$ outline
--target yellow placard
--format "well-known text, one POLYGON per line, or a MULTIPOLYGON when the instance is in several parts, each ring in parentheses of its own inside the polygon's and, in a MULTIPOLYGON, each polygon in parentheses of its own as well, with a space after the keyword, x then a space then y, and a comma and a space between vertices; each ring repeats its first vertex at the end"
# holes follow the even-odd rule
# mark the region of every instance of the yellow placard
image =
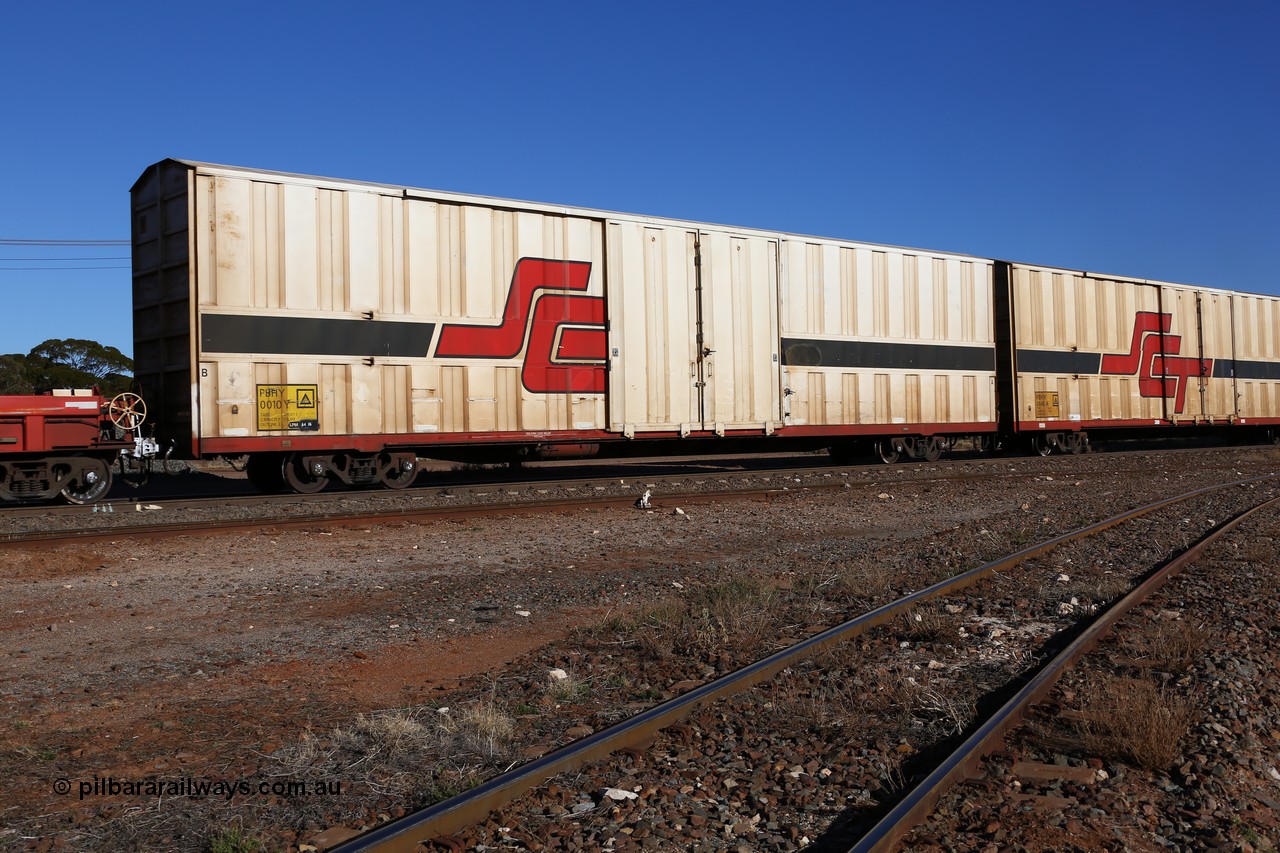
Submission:
POLYGON ((256 385, 257 393, 257 431, 281 431, 288 430, 319 431, 317 385, 260 385, 256 385))
POLYGON ((1056 419, 1060 417, 1059 392, 1041 391, 1035 391, 1035 418, 1040 419, 1056 419))

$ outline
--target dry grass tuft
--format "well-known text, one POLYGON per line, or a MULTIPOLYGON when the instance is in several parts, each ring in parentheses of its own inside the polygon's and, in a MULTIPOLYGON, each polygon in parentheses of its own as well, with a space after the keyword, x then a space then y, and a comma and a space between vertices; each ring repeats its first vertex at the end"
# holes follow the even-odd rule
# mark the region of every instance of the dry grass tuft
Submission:
POLYGON ((684 620, 687 610, 686 602, 679 599, 670 599, 659 603, 653 607, 636 622, 633 635, 643 654, 652 660, 663 661, 676 656, 676 636, 671 627, 680 623, 684 620))
POLYGON ((470 750, 487 759, 505 758, 510 750, 515 734, 515 722, 512 716, 491 700, 459 708, 455 713, 440 715, 439 728, 444 737, 446 750, 460 746, 470 750))
POLYGON ((956 618, 948 615, 934 604, 915 606, 905 613, 900 620, 900 637, 915 642, 935 642, 955 638, 957 630, 956 618))
POLYGON ((894 583, 898 573, 886 562, 877 560, 865 565, 850 565, 837 576, 836 592, 841 599, 879 603, 893 597, 894 583))
POLYGON ((241 828, 232 826, 221 829, 212 834, 208 840, 208 847, 209 853, 260 853, 264 848, 262 842, 246 833, 241 828))
POLYGON ((976 709, 971 697, 958 695, 954 685, 935 684, 926 673, 909 674, 906 669, 879 674, 877 691, 863 698, 869 710, 878 714, 883 718, 899 720, 915 728, 930 731, 942 736, 950 736, 965 731, 975 717, 976 709))
POLYGON ((1274 562, 1276 555, 1276 541, 1269 537, 1260 537, 1230 546, 1235 549, 1234 558, 1255 566, 1265 566, 1270 565, 1274 562))
POLYGON ((1142 679, 1117 678, 1103 684, 1085 710, 1085 719, 1081 724, 1081 737, 1087 748, 1102 756, 1131 762, 1137 766, 1154 772, 1167 770, 1180 756, 1178 744, 1193 722, 1195 709, 1192 703, 1164 686, 1142 679))
POLYGON ((674 656, 709 659, 723 652, 758 653, 775 639, 787 603, 771 584, 749 576, 729 579, 694 591, 686 598, 662 602, 640 618, 633 636, 650 658, 661 660, 674 656))
POLYGON ((853 727, 866 721, 866 703, 862 688, 847 678, 817 679, 813 673, 799 673, 788 670, 774 679, 772 695, 773 713, 783 719, 804 721, 819 728, 853 727))
POLYGON ((1100 603, 1109 603, 1126 595, 1134 588, 1133 580, 1127 577, 1113 573, 1105 573, 1091 587, 1092 593, 1100 603))
POLYGON ((430 802, 469 788, 495 766, 507 763, 515 734, 515 719, 492 699, 442 711, 422 707, 381 711, 357 716, 351 725, 334 729, 325 736, 306 731, 296 745, 276 751, 270 758, 278 765, 273 776, 302 778, 327 776, 347 780, 351 785, 352 804, 369 796, 419 801, 425 791, 430 802))
POLYGON ((589 681, 569 673, 560 679, 548 673, 546 685, 544 687, 547 696, 556 703, 566 704, 580 701, 588 697, 591 692, 591 685, 589 681))
POLYGON ((1203 658, 1204 651, 1210 639, 1210 633, 1203 625, 1184 620, 1176 620, 1162 623, 1156 631, 1148 659, 1153 668, 1175 675, 1187 672, 1203 658))

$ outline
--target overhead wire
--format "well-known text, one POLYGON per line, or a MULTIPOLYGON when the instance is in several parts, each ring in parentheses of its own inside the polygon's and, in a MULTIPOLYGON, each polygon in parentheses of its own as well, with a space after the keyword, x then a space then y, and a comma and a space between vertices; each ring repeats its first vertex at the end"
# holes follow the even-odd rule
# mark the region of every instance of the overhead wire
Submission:
POLYGON ((0 245, 27 246, 98 246, 129 245, 130 240, 74 240, 52 239, 32 239, 0 238, 0 245))
MULTIPOLYGON (((129 256, 74 256, 68 257, 30 256, 5 257, 0 254, 0 272, 73 271, 84 271, 128 269, 130 265, 114 265, 95 263, 87 266, 85 262, 129 260, 129 256), (33 263, 58 265, 29 265, 33 263)), ((103 248, 130 245, 129 240, 26 238, 0 238, 0 251, 15 247, 41 247, 47 249, 103 248)))

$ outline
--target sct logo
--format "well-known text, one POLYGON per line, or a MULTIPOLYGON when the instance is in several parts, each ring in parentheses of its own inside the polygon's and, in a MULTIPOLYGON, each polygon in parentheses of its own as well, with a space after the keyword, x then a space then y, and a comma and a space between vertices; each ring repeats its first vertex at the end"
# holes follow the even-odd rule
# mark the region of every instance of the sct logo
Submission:
POLYGON ((1183 412, 1187 389, 1192 377, 1203 377, 1211 374, 1213 360, 1179 356, 1181 336, 1168 334, 1172 323, 1172 315, 1167 313, 1137 312, 1130 348, 1128 354, 1102 355, 1101 373, 1105 375, 1138 375, 1140 396, 1174 398, 1174 413, 1183 412), (1164 344, 1164 352, 1160 351, 1162 339, 1164 344))
POLYGON ((485 358, 510 360, 525 352, 521 376, 524 387, 532 393, 603 393, 606 389, 605 365, 606 349, 604 297, 573 295, 574 291, 587 290, 591 263, 524 258, 516 263, 500 326, 444 324, 435 353, 436 358, 485 358))

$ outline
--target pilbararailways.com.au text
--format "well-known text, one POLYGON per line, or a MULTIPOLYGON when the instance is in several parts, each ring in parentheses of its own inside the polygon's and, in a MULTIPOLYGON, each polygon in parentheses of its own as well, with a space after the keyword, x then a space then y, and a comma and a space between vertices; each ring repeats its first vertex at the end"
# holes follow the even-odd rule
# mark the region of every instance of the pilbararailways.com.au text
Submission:
POLYGON ((230 800, 236 797, 267 796, 294 798, 313 796, 340 796, 343 791, 343 784, 340 780, 320 779, 311 781, 278 779, 213 779, 193 777, 164 778, 160 777, 123 778, 95 776, 89 779, 72 780, 61 777, 53 782, 53 791, 60 795, 78 794, 79 799, 115 796, 159 798, 176 798, 183 797, 193 799, 218 798, 230 800))

